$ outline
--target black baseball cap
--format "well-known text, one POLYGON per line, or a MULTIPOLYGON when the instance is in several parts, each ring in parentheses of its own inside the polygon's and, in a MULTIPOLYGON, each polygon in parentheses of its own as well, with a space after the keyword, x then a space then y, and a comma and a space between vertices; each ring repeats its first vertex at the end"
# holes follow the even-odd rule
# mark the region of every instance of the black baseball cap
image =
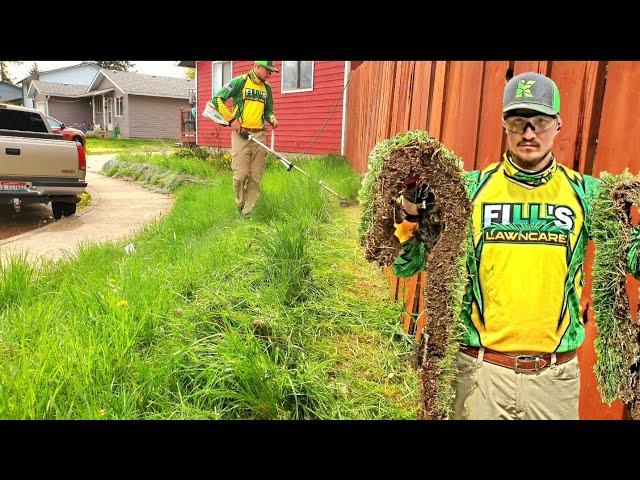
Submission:
POLYGON ((559 91, 555 83, 549 78, 535 72, 526 72, 513 77, 505 86, 503 100, 503 113, 506 118, 509 111, 520 109, 530 109, 548 115, 555 116, 559 114, 560 106, 560 96, 559 91))

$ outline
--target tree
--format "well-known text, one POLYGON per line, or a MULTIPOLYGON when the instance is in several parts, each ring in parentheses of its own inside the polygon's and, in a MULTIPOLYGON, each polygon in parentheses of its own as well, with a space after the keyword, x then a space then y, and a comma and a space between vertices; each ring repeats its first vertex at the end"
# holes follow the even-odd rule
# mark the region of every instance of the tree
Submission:
POLYGON ((193 68, 185 68, 185 78, 192 80, 195 79, 195 69, 193 68))
POLYGON ((37 77, 39 73, 39 68, 37 62, 34 62, 32 65, 31 69, 29 71, 29 75, 31 76, 35 76, 37 77))
POLYGON ((99 67, 104 69, 111 70, 127 71, 135 65, 129 61, 94 61, 99 67))
POLYGON ((22 63, 22 61, 0 61, 0 81, 3 81, 8 83, 13 84, 13 80, 8 72, 8 68, 9 64, 14 64, 18 65, 22 63))

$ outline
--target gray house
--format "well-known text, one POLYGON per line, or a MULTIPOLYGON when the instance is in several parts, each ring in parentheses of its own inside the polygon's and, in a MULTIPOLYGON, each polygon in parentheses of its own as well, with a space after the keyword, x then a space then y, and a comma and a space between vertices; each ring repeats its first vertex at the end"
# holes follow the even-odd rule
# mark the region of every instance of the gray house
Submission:
POLYGON ((0 103, 5 103, 9 104, 22 105, 22 92, 21 88, 6 82, 0 81, 0 103))
POLYGON ((109 130, 119 126, 122 138, 168 138, 177 139, 180 135, 180 107, 189 107, 190 90, 195 89, 195 81, 181 78, 166 77, 103 69, 98 73, 84 95, 92 95, 92 119, 94 124, 99 124, 109 130))
POLYGON ((86 92, 87 86, 58 83, 46 82, 38 80, 32 80, 27 94, 27 100, 32 100, 36 108, 44 113, 57 119, 70 126, 80 126, 84 123, 87 128, 92 117, 91 116, 91 107, 89 103, 89 98, 82 95, 86 92))
POLYGON ((108 131, 119 128, 121 138, 166 138, 177 139, 180 135, 180 107, 189 107, 189 94, 195 87, 194 80, 99 69, 88 86, 37 80, 32 80, 26 98, 33 99, 36 108, 72 127, 78 127, 94 125, 108 131))
POLYGON ((100 68, 99 66, 92 62, 83 62, 79 64, 52 70, 40 72, 35 75, 31 75, 17 82, 22 85, 23 91, 24 105, 33 108, 37 108, 33 97, 28 97, 28 93, 33 80, 39 80, 44 82, 74 85, 81 85, 88 86, 95 77, 100 68))

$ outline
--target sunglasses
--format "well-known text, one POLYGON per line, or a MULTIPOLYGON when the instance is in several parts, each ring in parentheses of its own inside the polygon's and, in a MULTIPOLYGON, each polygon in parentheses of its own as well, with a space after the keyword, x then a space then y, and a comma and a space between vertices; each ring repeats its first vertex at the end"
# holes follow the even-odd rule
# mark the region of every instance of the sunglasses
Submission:
POLYGON ((512 116, 504 119, 504 126, 509 132, 513 133, 522 134, 526 129, 530 125, 534 132, 538 134, 546 131, 553 127, 556 122, 556 118, 544 115, 537 115, 539 116, 528 117, 512 116))

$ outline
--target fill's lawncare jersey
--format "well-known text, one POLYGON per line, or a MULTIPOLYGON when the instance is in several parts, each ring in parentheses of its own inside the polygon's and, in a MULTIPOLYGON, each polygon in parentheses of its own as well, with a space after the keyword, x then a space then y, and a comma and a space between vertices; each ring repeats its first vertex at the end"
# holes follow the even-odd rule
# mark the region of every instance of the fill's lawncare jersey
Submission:
POLYGON ((594 179, 580 174, 553 161, 548 167, 534 175, 528 175, 517 168, 505 154, 503 161, 492 165, 480 172, 474 172, 477 182, 471 192, 473 215, 473 255, 468 258, 467 264, 471 277, 465 297, 465 307, 462 320, 468 329, 461 343, 506 352, 564 352, 576 349, 584 339, 584 328, 580 313, 580 297, 584 281, 583 265, 589 232, 590 205, 587 197, 588 183, 593 185, 594 179))
POLYGON ((243 127, 250 128, 264 128, 263 118, 272 123, 276 120, 273 111, 273 101, 271 87, 269 83, 261 81, 252 70, 248 73, 234 78, 213 95, 211 102, 218 112, 229 122, 234 119, 238 119, 243 127), (233 111, 229 111, 225 103, 229 98, 233 98, 233 111))
MULTIPOLYGON (((461 321, 466 328, 460 343, 504 352, 531 353, 560 353, 574 350, 582 344, 585 336, 579 301, 585 280, 583 266, 587 242, 590 236, 593 199, 596 195, 601 181, 558 164, 554 157, 548 167, 536 173, 520 171, 505 153, 502 162, 492 164, 483 170, 466 173, 468 190, 472 204, 473 227, 468 239, 470 253, 466 259, 469 279, 463 301, 461 321)), ((413 235, 417 224, 405 220, 395 228, 403 249, 393 263, 393 272, 400 277, 411 277, 425 268, 425 245, 413 235)), ((626 271, 640 280, 640 225, 630 228, 630 242, 626 256, 626 271)))

